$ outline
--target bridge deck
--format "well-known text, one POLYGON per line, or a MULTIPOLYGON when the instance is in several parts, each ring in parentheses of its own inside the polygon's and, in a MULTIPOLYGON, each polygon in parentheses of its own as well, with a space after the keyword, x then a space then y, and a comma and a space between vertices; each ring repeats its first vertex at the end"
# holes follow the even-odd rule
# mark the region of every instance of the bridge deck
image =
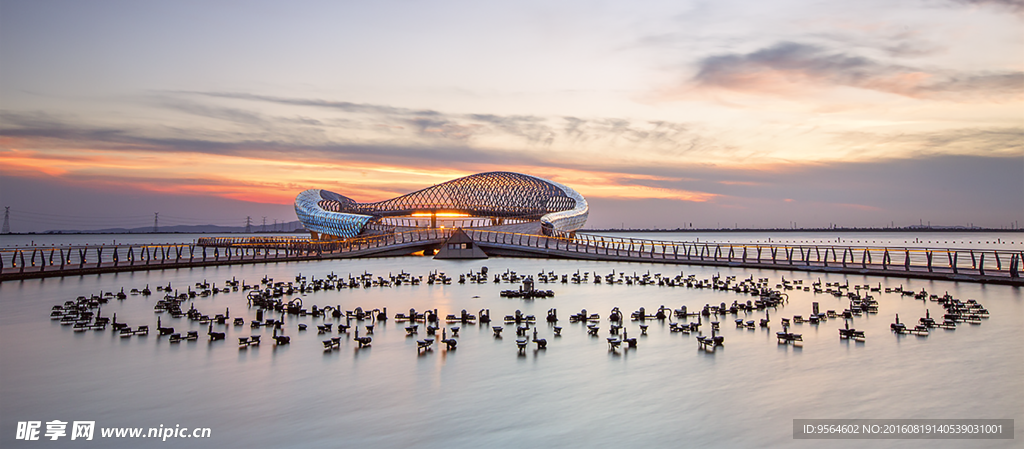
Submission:
MULTIPOLYGON (((996 250, 818 245, 740 244, 660 241, 579 234, 571 239, 493 230, 465 229, 466 233, 490 256, 535 257, 605 261, 678 264, 826 272, 1024 285, 1019 270, 1024 253, 1019 250, 996 250)), ((218 265, 407 255, 423 250, 439 248, 451 234, 451 229, 430 229, 330 242, 314 242, 307 239, 268 238, 206 238, 189 245, 131 245, 51 248, 0 249, 0 281, 5 280, 143 270, 185 268, 218 265)))

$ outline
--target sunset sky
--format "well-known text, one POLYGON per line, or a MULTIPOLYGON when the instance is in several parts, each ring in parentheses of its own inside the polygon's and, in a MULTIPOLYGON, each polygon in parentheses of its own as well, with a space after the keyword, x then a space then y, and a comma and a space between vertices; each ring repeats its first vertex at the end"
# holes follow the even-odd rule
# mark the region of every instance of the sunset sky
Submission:
POLYGON ((10 206, 12 232, 146 226, 159 211, 162 224, 244 225, 245 218, 294 221, 294 195, 307 188, 325 188, 364 202, 385 199, 465 175, 496 170, 524 172, 570 185, 589 199, 591 227, 746 227, 903 226, 921 223, 1005 227, 1024 219, 1024 0, 776 1, 487 2, 423 1, 341 2, 0 0, 0 206, 10 206))

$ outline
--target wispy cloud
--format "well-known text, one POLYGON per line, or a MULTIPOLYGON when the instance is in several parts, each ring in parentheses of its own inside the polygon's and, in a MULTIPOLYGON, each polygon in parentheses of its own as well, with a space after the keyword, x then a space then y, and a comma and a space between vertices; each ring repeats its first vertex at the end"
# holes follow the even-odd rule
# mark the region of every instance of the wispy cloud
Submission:
POLYGON ((991 7, 1009 11, 1023 18, 1024 18, 1024 0, 946 0, 956 4, 974 6, 991 7))
POLYGON ((893 151, 904 154, 904 158, 921 157, 938 154, 969 154, 1004 157, 1024 157, 1024 127, 994 127, 990 128, 961 128, 927 132, 909 133, 891 133, 858 131, 835 133, 835 145, 851 151, 867 151, 878 152, 893 151))
POLYGON ((304 106, 334 109, 347 112, 358 113, 366 113, 387 115, 420 116, 430 116, 441 115, 437 111, 426 109, 413 109, 371 104, 303 98, 270 96, 239 92, 208 92, 193 91, 189 92, 179 92, 212 97, 255 101, 297 106, 304 106))
POLYGON ((1003 101, 1021 98, 1024 93, 1024 72, 953 72, 946 70, 920 68, 887 63, 862 56, 829 49, 815 45, 793 42, 782 42, 753 52, 738 54, 724 54, 708 57, 699 62, 697 72, 691 82, 698 88, 722 89, 756 94, 788 95, 805 90, 808 85, 823 87, 844 86, 890 93, 909 97, 973 102, 1003 101))
MULTIPOLYGON (((189 94, 207 97, 270 103, 340 111, 352 114, 349 119, 342 121, 318 120, 327 128, 331 127, 385 133, 390 137, 425 138, 429 141, 448 141, 459 146, 472 145, 481 148, 520 148, 520 152, 532 148, 544 151, 550 148, 585 146, 592 151, 628 149, 634 153, 653 150, 666 151, 671 155, 713 150, 719 154, 729 153, 736 149, 718 143, 696 124, 657 120, 639 120, 617 117, 546 116, 532 115, 502 115, 490 113, 449 113, 444 111, 403 108, 384 105, 354 103, 305 98, 288 98, 226 92, 190 92, 189 94)), ((180 108, 180 110, 210 116, 267 121, 267 117, 237 114, 238 108, 209 109, 201 107, 180 108)), ((291 118, 275 118, 274 120, 295 120, 291 118)))

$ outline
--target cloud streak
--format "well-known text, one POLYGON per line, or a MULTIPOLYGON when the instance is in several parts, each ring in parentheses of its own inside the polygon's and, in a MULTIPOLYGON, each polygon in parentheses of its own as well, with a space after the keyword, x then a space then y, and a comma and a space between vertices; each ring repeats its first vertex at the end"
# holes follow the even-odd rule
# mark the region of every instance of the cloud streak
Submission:
MULTIPOLYGON (((454 114, 436 110, 403 108, 384 105, 343 102, 304 98, 289 98, 228 92, 189 92, 189 94, 213 98, 305 107, 350 113, 352 118, 342 122, 319 121, 327 128, 334 127, 346 129, 386 131, 391 136, 406 136, 480 147, 514 147, 521 146, 545 150, 552 147, 586 146, 595 149, 629 146, 631 150, 650 150, 667 151, 671 154, 681 154, 710 149, 720 152, 730 152, 730 147, 716 144, 710 136, 700 133, 698 125, 664 120, 635 120, 611 117, 546 116, 530 115, 503 115, 488 113, 474 113, 454 114)), ((181 110, 203 116, 224 117, 241 121, 265 121, 262 117, 236 113, 238 108, 211 109, 207 107, 176 107, 181 110)))
POLYGON ((1024 18, 1024 0, 948 0, 953 3, 970 6, 991 7, 999 9, 1007 10, 1023 18, 1024 18))
POLYGON ((697 73, 691 81, 696 87, 727 90, 758 94, 786 95, 805 90, 807 85, 827 86, 843 86, 882 92, 915 98, 971 102, 987 102, 1020 99, 1024 93, 1024 72, 956 72, 945 70, 919 68, 883 62, 862 56, 827 49, 817 45, 794 42, 781 42, 774 45, 747 53, 714 55, 699 61, 697 73))

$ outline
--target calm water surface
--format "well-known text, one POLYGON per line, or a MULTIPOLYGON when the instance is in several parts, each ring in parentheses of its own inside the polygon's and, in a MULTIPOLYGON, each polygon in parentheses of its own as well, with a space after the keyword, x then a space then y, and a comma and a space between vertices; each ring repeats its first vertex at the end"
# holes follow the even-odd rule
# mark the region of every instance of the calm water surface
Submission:
MULTIPOLYGON (((495 258, 483 261, 437 261, 427 258, 406 257, 223 267, 115 274, 0 283, 0 337, 0 407, 4 447, 68 446, 73 447, 578 447, 596 444, 623 447, 820 447, 919 447, 923 444, 901 440, 849 441, 792 440, 793 418, 1011 418, 1024 424, 1024 302, 1019 288, 962 283, 764 270, 740 270, 668 265, 495 258), (498 297, 513 284, 429 285, 323 291, 301 296, 305 307, 341 304, 343 309, 387 307, 390 315, 410 309, 438 309, 441 315, 489 308, 495 319, 518 310, 538 316, 539 336, 548 340, 548 349, 517 354, 513 325, 506 327, 504 339, 494 339, 489 325, 463 325, 456 351, 434 350, 418 356, 415 342, 394 319, 377 325, 372 346, 358 351, 349 337, 338 351, 324 352, 312 317, 287 317, 285 327, 292 344, 275 348, 266 329, 215 325, 228 340, 170 343, 162 336, 120 338, 109 330, 77 333, 49 318, 50 307, 81 295, 168 284, 183 290, 205 279, 220 286, 233 277, 253 284, 266 275, 283 282, 296 277, 370 273, 383 276, 403 270, 421 276, 438 269, 454 277, 487 265, 492 275, 509 269, 522 273, 624 272, 729 276, 812 281, 897 286, 980 301, 992 314, 982 325, 961 324, 955 331, 934 330, 929 337, 895 336, 887 329, 897 312, 904 322, 914 323, 928 311, 941 318, 939 303, 876 292, 880 313, 856 318, 852 326, 867 331, 865 344, 838 339, 841 320, 793 326, 806 340, 802 348, 776 344, 779 318, 810 314, 813 300, 824 310, 847 308, 848 301, 813 292, 789 291, 790 302, 772 313, 771 331, 736 329, 733 316, 720 317, 726 345, 711 354, 698 349, 693 335, 669 333, 667 323, 650 322, 649 336, 640 336, 638 322, 627 323, 628 334, 639 338, 638 349, 608 352, 608 310, 688 306, 692 311, 708 304, 754 299, 730 292, 652 286, 547 284, 556 297, 532 302, 498 297), (17 421, 95 420, 98 427, 211 427, 211 440, 121 440, 13 442, 17 421), (584 325, 568 322, 568 316, 583 309, 602 315, 600 337, 588 337, 584 325), (543 318, 552 306, 560 311, 562 336, 557 338, 543 318), (238 350, 236 336, 264 335, 263 346, 238 350), (298 332, 297 323, 308 323, 312 331, 298 332)), ((110 301, 101 311, 133 326, 147 324, 155 331, 157 315, 177 332, 195 330, 205 337, 206 326, 152 312, 159 294, 110 301)), ((226 311, 251 321, 255 315, 241 291, 194 299, 194 307, 211 316, 226 311)), ((1020 447, 1016 440, 929 440, 928 447, 1020 447)), ((763 312, 737 317, 759 320, 763 312)))

